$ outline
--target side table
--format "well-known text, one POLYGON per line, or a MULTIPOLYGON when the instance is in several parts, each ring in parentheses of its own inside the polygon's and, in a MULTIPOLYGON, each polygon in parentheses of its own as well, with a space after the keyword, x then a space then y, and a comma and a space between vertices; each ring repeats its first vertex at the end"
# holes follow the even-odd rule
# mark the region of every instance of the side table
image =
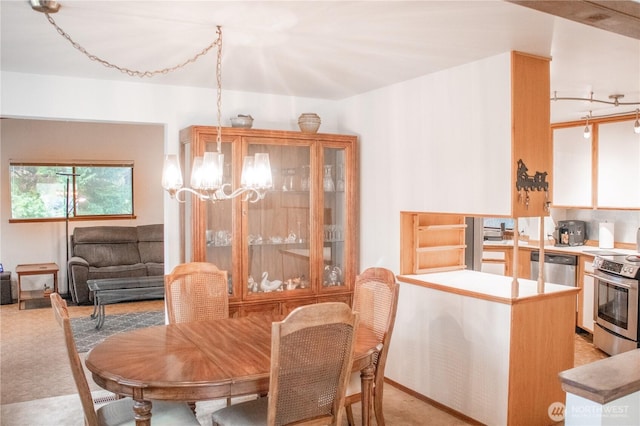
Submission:
POLYGON ((44 275, 53 274, 53 292, 58 292, 58 273, 59 269, 57 263, 38 263, 36 264, 24 264, 16 266, 16 272, 18 279, 18 302, 19 310, 21 310, 23 301, 35 299, 42 299, 48 296, 50 293, 43 290, 22 291, 21 281, 23 276, 32 275, 44 275))

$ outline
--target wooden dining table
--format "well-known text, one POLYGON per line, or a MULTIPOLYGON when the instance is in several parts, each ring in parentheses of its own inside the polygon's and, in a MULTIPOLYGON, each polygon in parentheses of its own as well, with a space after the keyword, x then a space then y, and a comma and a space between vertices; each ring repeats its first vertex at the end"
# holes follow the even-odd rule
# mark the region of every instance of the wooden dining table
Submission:
MULTIPOLYGON (((137 426, 150 425, 152 416, 152 400, 188 401, 195 409, 195 401, 208 400, 254 394, 267 394, 269 389, 271 342, 271 323, 283 318, 264 315, 163 325, 144 328, 112 335, 97 345, 88 353, 85 362, 95 381, 100 387, 122 396, 129 396, 135 401, 133 407, 137 426)), ((360 371, 362 383, 362 425, 370 425, 375 356, 381 348, 373 332, 363 327, 358 327, 353 365, 353 371, 360 371)))

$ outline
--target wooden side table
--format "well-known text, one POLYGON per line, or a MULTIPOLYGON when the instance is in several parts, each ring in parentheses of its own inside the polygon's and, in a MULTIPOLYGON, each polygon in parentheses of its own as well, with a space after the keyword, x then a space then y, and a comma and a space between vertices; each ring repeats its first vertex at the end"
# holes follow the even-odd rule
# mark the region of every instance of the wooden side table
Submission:
POLYGON ((23 301, 35 299, 42 299, 49 296, 50 292, 46 292, 43 290, 38 290, 22 291, 21 280, 23 275, 44 275, 53 274, 53 292, 58 292, 58 274, 59 268, 56 263, 38 263, 36 264, 24 264, 16 266, 16 272, 18 279, 18 302, 19 310, 21 310, 23 301))

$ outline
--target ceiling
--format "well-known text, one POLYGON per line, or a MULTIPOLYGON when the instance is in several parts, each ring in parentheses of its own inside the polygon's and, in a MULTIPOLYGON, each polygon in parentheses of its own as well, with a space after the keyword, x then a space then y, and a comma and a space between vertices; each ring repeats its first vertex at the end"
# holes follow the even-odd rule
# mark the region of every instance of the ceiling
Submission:
MULTIPOLYGON (((620 102, 640 102, 640 0, 623 2, 571 1, 399 1, 101 1, 61 0, 59 12, 49 15, 71 38, 90 53, 118 66, 143 71, 169 68, 190 59, 216 39, 216 24, 223 28, 223 89, 338 100, 427 74, 512 50, 551 57, 551 88, 560 97, 593 97, 607 100, 610 94, 625 94, 620 102), (569 18, 555 17, 548 12, 569 18)), ((33 10, 27 0, 1 0, 0 5, 0 63, 2 71, 101 79, 142 81, 152 84, 166 84, 214 88, 215 84, 215 49, 198 60, 174 72, 149 78, 132 77, 91 60, 61 36, 42 13, 33 10)), ((591 109, 593 114, 635 110, 636 106, 613 106, 582 101, 560 102, 552 102, 552 122, 580 119, 591 109)))

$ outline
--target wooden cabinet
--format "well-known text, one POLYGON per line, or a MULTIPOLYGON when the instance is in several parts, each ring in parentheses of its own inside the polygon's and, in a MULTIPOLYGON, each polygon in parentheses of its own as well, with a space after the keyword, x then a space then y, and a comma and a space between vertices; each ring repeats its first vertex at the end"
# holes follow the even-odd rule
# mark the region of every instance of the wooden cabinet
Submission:
MULTIPOLYGON (((483 248, 482 267, 481 271, 506 276, 513 276, 513 264, 514 248, 511 244, 503 247, 499 246, 486 246, 483 248)), ((530 257, 531 249, 518 248, 517 271, 517 278, 530 279, 530 257)))
POLYGON ((640 134, 633 132, 633 121, 622 121, 611 123, 603 123, 598 126, 597 139, 597 208, 621 208, 640 209, 640 134))
POLYGON ((583 138, 584 126, 573 126, 575 127, 557 128, 553 130, 553 194, 552 199, 554 207, 592 207, 592 150, 591 143, 583 138))
MULTIPOLYGON (((184 257, 190 261, 207 261, 229 272, 230 280, 230 311, 233 316, 244 316, 262 312, 286 314, 297 306, 331 300, 350 302, 353 282, 358 269, 358 226, 356 214, 358 205, 357 138, 353 136, 231 128, 223 128, 221 150, 225 159, 225 182, 235 188, 239 188, 243 157, 261 152, 269 153, 274 185, 262 200, 252 204, 241 197, 212 203, 189 198, 185 207, 186 247, 191 251, 184 257)), ((216 127, 192 126, 181 131, 181 141, 189 164, 195 157, 216 149, 216 127)))
POLYGON ((486 246, 483 248, 482 259, 481 272, 491 273, 499 275, 507 275, 507 271, 511 269, 508 261, 508 257, 510 260, 511 247, 496 247, 486 246))
POLYGON ((594 328, 594 279, 592 275, 594 271, 593 264, 593 258, 588 256, 581 256, 579 260, 578 281, 578 285, 581 289, 578 300, 577 326, 593 334, 594 328))
POLYGON ((511 188, 512 218, 549 216, 548 204, 551 200, 550 196, 553 159, 550 126, 550 80, 549 59, 518 52, 512 52, 511 86, 512 106, 511 128, 512 136, 512 183, 511 188), (534 188, 540 188, 537 184, 543 180, 549 184, 548 191, 534 188), (518 167, 520 160, 527 167, 526 174, 518 167), (519 191, 517 182, 527 182, 519 191))
POLYGON ((633 132, 634 115, 625 117, 592 119, 592 137, 588 140, 583 138, 584 121, 576 122, 558 123, 553 125, 553 195, 552 199, 554 207, 618 209, 640 209, 640 135, 633 132))
POLYGON ((432 272, 456 270, 465 268, 465 232, 466 226, 465 215, 426 213, 401 212, 401 274, 419 274, 432 272))

